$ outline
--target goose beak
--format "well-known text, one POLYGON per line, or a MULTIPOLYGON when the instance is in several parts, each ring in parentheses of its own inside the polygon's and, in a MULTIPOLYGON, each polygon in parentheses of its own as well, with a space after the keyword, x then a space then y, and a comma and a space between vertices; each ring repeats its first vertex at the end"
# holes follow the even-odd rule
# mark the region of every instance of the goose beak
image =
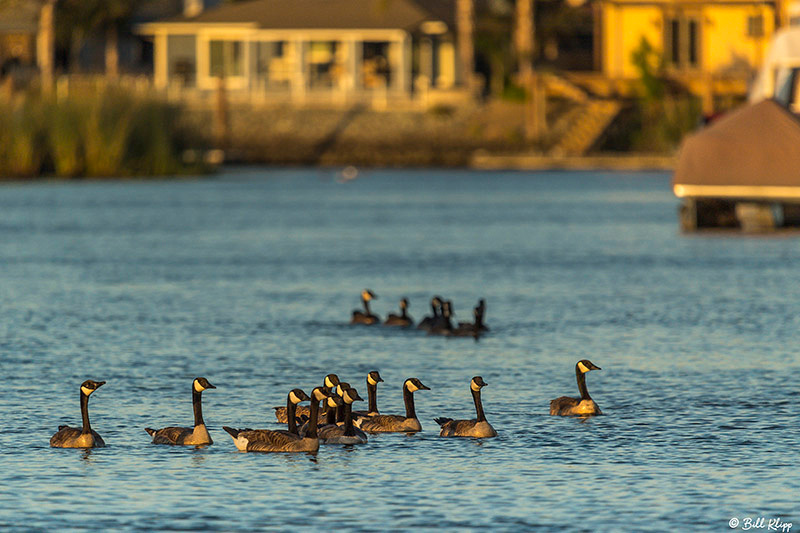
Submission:
POLYGON ((591 364, 590 370, 602 370, 601 368, 593 364, 591 364))
POLYGON ((106 381, 98 381, 100 382, 96 382, 96 389, 100 387, 106 383, 106 381))
POLYGON ((420 390, 431 390, 431 389, 420 382, 420 390))
POLYGON ((209 381, 206 388, 209 389, 216 389, 217 387, 212 384, 209 381))

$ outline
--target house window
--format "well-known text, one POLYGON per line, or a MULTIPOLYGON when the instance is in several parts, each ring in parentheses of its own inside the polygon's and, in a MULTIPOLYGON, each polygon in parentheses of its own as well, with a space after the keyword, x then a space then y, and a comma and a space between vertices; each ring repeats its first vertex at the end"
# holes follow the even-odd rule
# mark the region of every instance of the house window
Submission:
POLYGON ((664 34, 665 44, 665 57, 668 63, 677 68, 699 68, 700 56, 700 24, 698 18, 681 14, 665 17, 665 30, 664 34))
POLYGON ((234 77, 243 75, 243 49, 242 42, 238 41, 232 41, 212 40, 210 43, 210 70, 211 76, 218 77, 234 77))
POLYGON ((759 38, 764 36, 764 21, 763 16, 759 15, 755 16, 749 16, 747 22, 747 33, 748 37, 755 38, 759 38))

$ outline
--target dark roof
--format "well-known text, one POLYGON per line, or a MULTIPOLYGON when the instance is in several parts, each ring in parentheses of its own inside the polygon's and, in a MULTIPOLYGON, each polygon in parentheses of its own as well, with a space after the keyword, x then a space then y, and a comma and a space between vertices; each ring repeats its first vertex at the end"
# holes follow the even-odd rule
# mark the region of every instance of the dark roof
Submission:
POLYGON ((0 33, 36 33, 38 29, 39 6, 36 2, 26 1, 18 1, 0 8, 0 33))
POLYGON ((800 187, 800 120, 787 109, 773 100, 766 100, 759 103, 741 108, 715 121, 707 128, 688 137, 682 145, 672 184, 683 185, 746 186, 787 186, 800 187))
MULTIPOLYGON (((227 3, 204 11, 195 17, 189 18, 182 16, 174 17, 159 22, 226 23, 255 23, 259 28, 272 29, 400 29, 413 30, 426 20, 442 20, 413 0, 251 0, 234 3, 227 3)), ((431 0, 438 6, 444 0, 431 0)))

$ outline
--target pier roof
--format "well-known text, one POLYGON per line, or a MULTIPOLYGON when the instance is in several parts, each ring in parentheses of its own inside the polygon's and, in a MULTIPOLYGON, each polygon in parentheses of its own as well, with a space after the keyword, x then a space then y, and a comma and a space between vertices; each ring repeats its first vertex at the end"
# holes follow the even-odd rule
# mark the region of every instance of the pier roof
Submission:
POLYGON ((678 197, 698 197, 760 199, 791 199, 800 200, 800 118, 774 100, 766 100, 756 104, 743 107, 718 120, 708 127, 690 136, 684 141, 673 178, 673 190, 678 197))

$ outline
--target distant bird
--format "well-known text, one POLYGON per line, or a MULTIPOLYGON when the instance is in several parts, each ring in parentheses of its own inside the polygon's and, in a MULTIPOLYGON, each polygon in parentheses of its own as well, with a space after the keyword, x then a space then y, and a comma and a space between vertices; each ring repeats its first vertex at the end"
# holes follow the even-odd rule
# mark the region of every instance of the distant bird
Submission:
POLYGON ((564 396, 550 401, 550 415, 575 416, 583 416, 598 415, 602 413, 599 407, 590 396, 587 389, 585 379, 585 374, 592 370, 602 370, 589 360, 584 359, 577 362, 575 370, 579 390, 581 394, 581 398, 576 398, 564 396))
POLYGON ((366 381, 368 396, 368 411, 353 411, 353 415, 357 417, 372 416, 379 414, 377 403, 377 384, 384 381, 381 377, 378 371, 371 371, 367 376, 366 381))
POLYGON ((485 299, 481 298, 477 306, 473 308, 474 323, 464 322, 459 322, 459 329, 463 326, 469 326, 481 333, 488 332, 489 328, 484 324, 485 310, 486 308, 485 299))
POLYGON ((65 425, 59 426, 58 431, 50 438, 50 447, 71 448, 86 448, 101 447, 105 446, 104 441, 100 435, 91 428, 88 411, 88 404, 89 396, 107 382, 101 381, 85 380, 80 387, 80 406, 82 418, 82 428, 76 428, 65 425))
POLYGON ((482 380, 482 376, 474 376, 470 382, 470 387, 474 402, 477 415, 477 419, 467 420, 457 420, 442 417, 434 419, 441 427, 440 436, 445 437, 466 437, 485 438, 494 437, 498 434, 493 427, 487 422, 484 412, 481 400, 481 389, 488 384, 482 380))
POLYGON ((434 296, 431 300, 432 315, 424 317, 417 326, 417 329, 421 329, 429 332, 431 328, 441 315, 440 311, 442 300, 440 296, 434 296))
MULTIPOLYGON (((303 437, 281 431, 257 430, 241 430, 223 426, 224 430, 232 436, 235 445, 240 451, 257 452, 316 452, 319 448, 319 440, 317 434, 317 428, 319 409, 319 401, 328 398, 329 394, 325 392, 323 387, 316 387, 311 394, 310 416, 307 433, 303 437)), ((335 398, 334 402, 341 402, 341 398, 335 398)))
POLYGON ((403 394, 406 412, 406 416, 396 415, 377 415, 358 419, 355 423, 361 429, 368 433, 389 432, 414 432, 421 431, 422 427, 416 415, 413 393, 420 390, 430 390, 430 388, 422 384, 418 378, 408 378, 403 385, 403 394))
POLYGON ((408 299, 404 297, 400 302, 401 315, 390 313, 383 325, 390 326, 410 327, 414 325, 413 319, 407 313, 407 309, 409 305, 408 299))
POLYGON ((371 290, 366 289, 361 292, 361 297, 364 308, 364 311, 356 310, 353 311, 350 324, 361 324, 368 325, 379 324, 381 321, 379 316, 372 314, 369 306, 369 302, 377 297, 371 290))
POLYGON ((435 335, 450 335, 454 329, 451 321, 452 313, 452 301, 443 301, 441 307, 441 314, 431 326, 428 334, 435 335))
POLYGON ((352 402, 363 400, 354 388, 348 388, 341 391, 341 398, 344 403, 344 419, 342 424, 326 425, 318 429, 319 438, 324 440, 325 444, 361 444, 366 443, 368 439, 364 431, 358 428, 354 427, 352 413, 352 402))
POLYGON ((488 331, 488 329, 483 323, 483 318, 485 310, 485 300, 481 299, 476 307, 473 308, 473 312, 474 322, 459 322, 458 326, 452 329, 450 333, 451 336, 467 337, 466 336, 474 337, 477 341, 481 334, 488 331))
POLYGON ((198 377, 193 380, 192 389, 192 399, 194 414, 194 427, 167 427, 162 429, 156 430, 149 428, 145 428, 146 432, 153 437, 152 444, 185 445, 209 445, 213 443, 204 422, 202 412, 202 391, 209 389, 216 389, 205 377, 198 377))
MULTIPOLYGON (((335 374, 327 374, 323 381, 323 387, 326 387, 331 390, 339 384, 339 377, 335 374)), ((288 423, 287 410, 287 406, 278 406, 274 408, 277 421, 281 423, 288 423)), ((296 419, 307 419, 311 413, 308 407, 297 405, 296 408, 296 419)))

